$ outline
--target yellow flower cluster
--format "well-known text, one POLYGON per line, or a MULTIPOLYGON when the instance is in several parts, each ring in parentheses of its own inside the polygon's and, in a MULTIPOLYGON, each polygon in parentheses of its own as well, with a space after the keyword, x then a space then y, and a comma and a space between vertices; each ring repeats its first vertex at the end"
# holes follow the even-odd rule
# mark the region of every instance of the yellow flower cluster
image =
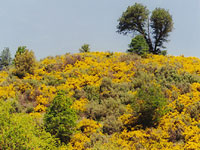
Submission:
POLYGON ((81 112, 85 111, 86 107, 85 109, 85 106, 88 102, 89 101, 85 98, 80 98, 80 99, 75 101, 72 106, 72 108, 73 108, 78 111, 82 111, 81 112))
POLYGON ((46 105, 50 103, 53 99, 56 93, 56 88, 53 86, 47 86, 43 84, 42 84, 38 90, 40 94, 41 93, 43 94, 36 97, 37 106, 35 107, 35 111, 38 112, 44 112, 46 109, 46 105))
POLYGON ((2 82, 6 81, 7 76, 8 78, 8 73, 4 71, 1 71, 0 74, 0 83, 4 83, 2 82))
POLYGON ((93 120, 89 119, 84 119, 82 120, 78 123, 77 128, 82 130, 83 133, 88 136, 92 134, 92 133, 96 133, 98 131, 96 130, 102 127, 102 125, 93 120))
MULTIPOLYGON (((69 144, 70 149, 73 150, 84 150, 85 148, 85 144, 88 142, 90 142, 90 137, 92 134, 93 133, 97 133, 99 128, 103 127, 102 126, 102 125, 93 120, 87 119, 84 118, 84 119, 79 122, 76 129, 81 130, 81 132, 76 133, 72 138, 69 144)), ((100 132, 97 134, 101 134, 100 132)))
POLYGON ((80 133, 78 133, 74 135, 71 140, 69 144, 69 149, 72 150, 84 150, 85 148, 85 144, 88 142, 90 142, 90 138, 85 135, 86 134, 80 133))
POLYGON ((3 99, 15 98, 16 94, 15 96, 15 91, 13 85, 11 84, 7 86, 0 87, 0 98, 3 99))

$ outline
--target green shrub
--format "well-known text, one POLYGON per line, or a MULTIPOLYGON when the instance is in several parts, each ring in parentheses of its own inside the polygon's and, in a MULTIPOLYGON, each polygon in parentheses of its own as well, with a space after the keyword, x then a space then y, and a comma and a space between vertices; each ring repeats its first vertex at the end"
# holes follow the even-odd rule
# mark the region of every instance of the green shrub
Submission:
MULTIPOLYGON (((85 93, 84 89, 75 89, 74 91, 74 95, 72 96, 76 99, 85 98, 88 97, 86 95, 86 91, 85 93)), ((87 86, 86 85, 86 87, 87 87, 87 86)), ((91 93, 92 93, 92 92, 91 91, 91 93)))
POLYGON ((40 126, 38 126, 38 125, 30 115, 16 112, 16 108, 12 106, 14 106, 16 102, 10 101, 1 101, 0 104, 0 149, 3 150, 18 150, 27 149, 25 150, 40 149, 38 150, 53 149, 51 150, 57 149, 56 139, 55 139, 40 126))
POLYGON ((141 68, 135 73, 135 75, 132 80, 131 82, 133 87, 135 88, 133 89, 138 89, 142 87, 144 85, 150 84, 152 81, 155 81, 155 77, 154 74, 146 72, 140 70, 141 68))
POLYGON ((100 94, 99 87, 96 87, 88 85, 84 87, 82 91, 78 90, 75 90, 75 95, 73 96, 77 99, 81 98, 82 96, 85 97, 90 101, 94 101, 99 102, 100 96, 100 94))
POLYGON ((130 104, 134 97, 130 94, 128 94, 128 90, 129 91, 131 87, 129 84, 125 83, 119 83, 121 84, 114 83, 108 78, 104 78, 99 88, 97 88, 89 86, 85 87, 85 89, 86 95, 89 101, 86 112, 85 113, 86 117, 91 118, 97 121, 100 121, 103 125, 103 132, 107 134, 111 134, 115 132, 120 132, 122 128, 122 124, 118 118, 120 116, 126 112, 126 104, 130 104))
POLYGON ((58 79, 54 76, 50 75, 44 75, 42 79, 42 83, 43 83, 48 86, 57 86, 63 83, 65 83, 66 80, 64 79, 58 79))
POLYGON ((83 44, 79 50, 81 53, 91 52, 90 51, 90 45, 88 44, 84 44, 84 46, 83 44))
POLYGON ((145 39, 143 35, 136 35, 138 36, 134 37, 129 45, 129 48, 131 48, 127 50, 128 52, 135 53, 142 56, 146 56, 147 55, 149 51, 149 47, 148 44, 147 44, 145 39))
POLYGON ((115 116, 115 114, 113 115, 108 115, 103 122, 103 133, 111 134, 116 132, 120 132, 122 129, 122 122, 121 122, 117 119, 119 118, 115 116))
POLYGON ((125 149, 122 145, 118 145, 116 141, 116 143, 111 140, 110 140, 108 136, 106 137, 97 137, 96 135, 96 140, 94 136, 93 135, 92 139, 92 143, 93 141, 91 148, 89 149, 94 150, 120 150, 125 149))
POLYGON ((166 56, 167 54, 167 50, 162 50, 160 53, 161 55, 166 56))
POLYGON ((14 60, 15 68, 16 69, 14 73, 14 74, 20 78, 21 78, 25 77, 27 73, 32 74, 34 74, 34 70, 36 65, 36 60, 34 54, 34 52, 33 51, 25 50, 23 53, 17 52, 14 60))
POLYGON ((160 88, 160 87, 153 85, 147 86, 143 85, 138 91, 136 99, 133 104, 132 107, 134 111, 134 115, 138 117, 138 118, 135 125, 142 125, 143 127, 143 128, 155 126, 157 125, 160 119, 166 112, 165 108, 166 102, 166 100, 160 88))
MULTIPOLYGON (((143 85, 151 83, 153 81, 161 85, 162 90, 169 89, 171 90, 172 86, 173 86, 177 87, 180 91, 181 95, 182 94, 190 92, 191 88, 191 84, 196 82, 200 82, 200 78, 199 76, 195 74, 191 74, 187 72, 179 72, 179 70, 182 66, 178 64, 175 65, 177 66, 174 66, 167 64, 161 67, 159 67, 156 65, 151 63, 147 64, 139 64, 141 63, 137 64, 135 70, 135 74, 133 78, 132 79, 132 83, 135 89, 138 88, 139 88, 143 85)), ((173 98, 174 101, 176 98, 177 93, 173 93, 174 97, 173 98)))
POLYGON ((66 97, 65 93, 63 91, 59 91, 53 101, 50 107, 48 108, 46 113, 44 117, 44 124, 46 128, 46 131, 50 132, 53 136, 54 135, 62 141, 60 142, 68 143, 73 132, 74 128, 76 124, 77 116, 75 110, 71 109, 72 101, 71 99, 66 97))
POLYGON ((200 82, 200 77, 198 75, 187 73, 189 72, 178 72, 178 67, 170 66, 171 65, 166 65, 158 69, 154 72, 155 78, 156 79, 158 83, 162 84, 163 87, 165 87, 169 88, 173 85, 177 87, 180 90, 181 94, 187 93, 190 92, 191 88, 190 87, 191 84, 196 82, 200 82))

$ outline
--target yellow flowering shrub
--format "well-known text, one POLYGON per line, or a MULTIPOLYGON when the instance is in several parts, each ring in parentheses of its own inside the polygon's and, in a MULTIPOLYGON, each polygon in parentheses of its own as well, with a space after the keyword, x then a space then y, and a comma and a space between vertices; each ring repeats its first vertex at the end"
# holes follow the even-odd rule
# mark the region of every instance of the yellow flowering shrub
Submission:
POLYGON ((71 140, 70 141, 69 145, 69 149, 74 150, 82 150, 86 149, 85 146, 86 144, 90 142, 90 137, 93 133, 97 133, 97 131, 100 127, 101 129, 101 124, 100 124, 93 120, 88 119, 84 119, 82 120, 78 123, 77 128, 79 130, 81 130, 81 132, 79 132, 74 135, 73 136, 71 140))
POLYGON ((88 142, 90 142, 90 138, 88 138, 85 134, 81 133, 78 133, 74 135, 71 140, 69 144, 69 149, 72 150, 84 150, 85 148, 85 144, 88 142))
POLYGON ((82 120, 78 123, 77 128, 81 130, 84 134, 88 136, 92 134, 92 133, 96 133, 98 129, 102 127, 102 125, 93 120, 89 119, 84 119, 82 120))
POLYGON ((5 71, 1 71, 0 74, 0 83, 4 83, 2 82, 6 81, 7 76, 8 78, 8 73, 5 71))
POLYGON ((15 98, 16 94, 15 96, 15 92, 13 84, 9 84, 11 85, 1 87, 0 85, 0 98, 2 99, 15 98))
POLYGON ((34 110, 37 112, 44 112, 46 109, 46 105, 50 103, 55 95, 56 93, 56 88, 52 86, 47 86, 43 84, 39 87, 38 92, 42 94, 40 96, 39 94, 36 98, 36 101, 37 105, 34 110))
POLYGON ((75 101, 72 106, 72 108, 73 108, 78 111, 81 111, 82 112, 86 110, 86 106, 85 106, 88 102, 89 101, 85 98, 80 98, 80 99, 75 101))
MULTIPOLYGON (((26 73, 22 80, 16 77, 11 73, 16 69, 12 68, 6 71, 0 71, 0 99, 18 99, 22 109, 26 107, 32 111, 23 110, 41 123, 46 110, 50 105, 57 91, 62 90, 73 100, 72 108, 79 114, 79 122, 77 123, 76 130, 72 136, 68 145, 63 145, 60 149, 84 150, 101 149, 107 149, 140 150, 155 150, 159 149, 166 150, 178 150, 182 149, 191 150, 200 150, 200 59, 195 57, 173 56, 154 55, 150 54, 144 58, 135 55, 131 55, 124 53, 98 52, 87 52, 89 53, 69 54, 53 57, 48 57, 36 63, 34 67, 34 73, 26 73), (143 97, 137 100, 138 93, 143 86, 145 86, 142 96, 150 91, 153 84, 164 93, 163 94, 167 101, 163 105, 163 110, 166 109, 162 116, 160 116, 156 123, 151 126, 144 127, 140 124, 135 125, 139 118, 142 119, 149 115, 153 109, 156 113, 158 109, 154 108, 150 103, 155 99, 155 106, 159 102, 157 98, 149 101, 143 97), (139 109, 143 110, 143 116, 138 110, 139 109), (105 83, 106 78, 111 81, 105 83), (77 91, 80 91, 77 99, 77 91)), ((149 93, 150 100, 153 93, 149 93)), ((20 110, 17 106, 15 110, 20 110)), ((155 119, 154 115, 151 119, 155 119)))

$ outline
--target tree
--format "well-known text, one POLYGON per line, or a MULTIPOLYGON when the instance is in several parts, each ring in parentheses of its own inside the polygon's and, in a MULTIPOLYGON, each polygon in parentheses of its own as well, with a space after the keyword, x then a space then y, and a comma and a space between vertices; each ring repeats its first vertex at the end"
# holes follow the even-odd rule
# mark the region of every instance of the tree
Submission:
POLYGON ((6 47, 6 49, 5 47, 1 53, 0 58, 0 68, 6 67, 10 65, 11 63, 12 58, 11 57, 10 51, 8 47, 6 47))
POLYGON ((82 54, 83 53, 90 52, 90 47, 89 46, 91 45, 87 44, 84 44, 84 46, 83 44, 79 50, 82 54))
POLYGON ((129 48, 131 48, 126 51, 133 53, 132 52, 142 56, 144 56, 148 53, 149 49, 149 48, 148 44, 147 44, 145 39, 144 39, 143 35, 137 35, 136 37, 132 39, 131 43, 129 44, 129 48))
POLYGON ((134 35, 142 34, 145 39, 149 47, 149 52, 155 54, 160 54, 161 52, 160 48, 164 48, 164 47, 163 43, 168 41, 167 39, 169 35, 173 28, 173 22, 172 17, 167 10, 160 8, 156 8, 152 13, 150 19, 149 18, 150 13, 148 9, 144 6, 141 4, 136 3, 132 6, 129 6, 119 19, 119 23, 117 27, 117 32, 125 35, 129 33, 131 33, 134 35))
POLYGON ((52 133, 50 134, 54 135, 62 141, 60 142, 68 143, 70 139, 70 134, 71 136, 73 132, 73 128, 74 128, 76 124, 77 116, 75 110, 71 108, 72 102, 72 100, 71 99, 66 97, 64 91, 59 91, 53 101, 51 105, 47 110, 47 112, 44 117, 44 124, 46 128, 46 131, 52 133))
POLYGON ((167 101, 160 87, 153 84, 148 85, 147 83, 146 85, 142 85, 142 86, 137 92, 136 101, 133 101, 133 105, 132 106, 133 110, 135 110, 135 116, 137 116, 138 117, 135 125, 142 125, 143 127, 143 128, 155 126, 158 124, 160 119, 166 112, 165 106, 167 101))
POLYGON ((29 114, 21 113, 17 112, 16 109, 17 109, 15 106, 17 102, 15 101, 9 100, 3 101, 1 99, 0 104, 0 149, 3 150, 22 150, 41 149, 56 150, 56 145, 57 139, 53 138, 50 133, 46 132, 43 128, 43 127, 38 124, 35 120, 35 117, 30 116, 29 114))
MULTIPOLYGON (((34 70, 36 65, 36 61, 35 56, 33 51, 30 51, 27 49, 22 50, 24 51, 17 51, 14 59, 15 68, 15 70, 16 68, 15 73, 19 78, 22 78, 27 74, 25 73, 34 74, 34 70)), ((17 49, 19 50, 19 48, 17 49)))

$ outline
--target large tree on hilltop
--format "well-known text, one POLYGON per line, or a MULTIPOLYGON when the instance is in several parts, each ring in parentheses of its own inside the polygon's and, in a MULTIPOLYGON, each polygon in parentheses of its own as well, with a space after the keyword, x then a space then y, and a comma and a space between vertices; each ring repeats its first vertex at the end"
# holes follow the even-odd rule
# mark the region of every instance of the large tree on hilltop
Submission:
POLYGON ((125 35, 131 32, 134 36, 139 34, 144 36, 145 39, 149 47, 149 52, 154 54, 158 54, 161 53, 161 48, 165 48, 163 44, 168 41, 168 37, 173 28, 173 22, 172 17, 167 10, 166 10, 162 8, 157 8, 152 11, 151 15, 150 17, 150 12, 145 6, 141 4, 136 3, 132 6, 129 6, 119 19, 119 23, 117 27, 117 32, 125 35))

